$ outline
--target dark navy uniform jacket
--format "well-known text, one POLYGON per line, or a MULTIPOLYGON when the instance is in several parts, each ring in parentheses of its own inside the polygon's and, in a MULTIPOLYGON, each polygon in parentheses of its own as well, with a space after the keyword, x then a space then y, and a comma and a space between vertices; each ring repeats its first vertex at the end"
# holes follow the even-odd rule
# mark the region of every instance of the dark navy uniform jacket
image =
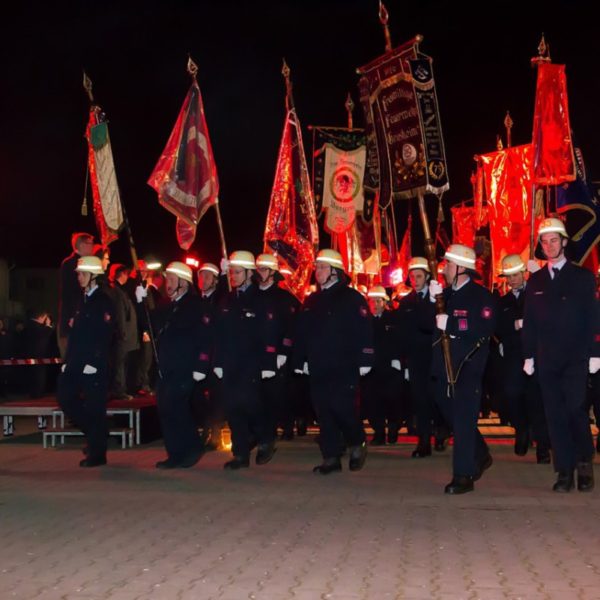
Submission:
POLYGON ((409 368, 417 368, 425 366, 429 370, 431 363, 433 338, 435 327, 435 304, 430 302, 428 290, 423 298, 415 291, 413 291, 402 299, 396 312, 398 320, 399 341, 402 355, 408 359, 409 368))
POLYGON ((401 360, 400 348, 398 341, 398 334, 397 330, 398 320, 394 311, 384 310, 379 317, 372 315, 371 319, 373 331, 373 340, 374 356, 373 371, 377 373, 382 373, 391 369, 391 360, 401 360))
POLYGON ((304 303, 298 322, 296 349, 294 353, 294 369, 302 369, 304 362, 308 362, 311 378, 330 378, 345 381, 353 381, 359 378, 359 367, 374 366, 373 334, 370 313, 366 302, 362 295, 341 281, 328 288, 311 294, 304 303))
POLYGON ((63 336, 70 333, 69 324, 70 319, 74 317, 78 308, 82 292, 82 290, 78 282, 76 270, 78 261, 81 257, 78 253, 74 252, 62 261, 60 268, 59 289, 59 315, 58 324, 59 330, 63 336))
POLYGON ((270 308, 274 311, 277 317, 277 330, 276 334, 277 348, 277 354, 284 355, 289 357, 292 352, 293 342, 295 333, 296 319, 300 309, 300 304, 296 297, 288 291, 279 287, 277 283, 273 283, 267 290, 259 290, 259 295, 264 297, 268 303, 270 308))
POLYGON ((113 334, 115 322, 113 303, 109 296, 102 288, 98 287, 90 296, 83 295, 79 308, 75 315, 73 325, 69 335, 65 361, 67 365, 67 371, 81 373, 85 365, 89 365, 100 371, 106 370, 108 366, 109 352, 113 334))
POLYGON ((597 309, 594 277, 592 273, 567 261, 556 278, 552 279, 546 266, 530 276, 527 288, 524 312, 523 345, 523 358, 536 358, 536 367, 545 366, 552 368, 587 359, 591 356, 600 356, 598 346, 597 309))
POLYGON ((158 310, 153 314, 160 372, 165 379, 174 376, 191 378, 194 371, 208 375, 210 360, 210 333, 211 321, 210 317, 203 313, 200 299, 195 293, 188 291, 183 297, 158 310))
MULTIPOLYGON (((450 344, 452 360, 455 376, 459 371, 460 366, 461 377, 475 376, 480 377, 483 373, 489 352, 489 339, 495 330, 497 309, 495 299, 489 291, 471 279, 458 290, 454 290, 450 287, 444 289, 443 293, 448 317, 446 332, 450 337, 450 344)), ((433 356, 432 373, 437 378, 442 379, 446 377, 445 369, 440 341, 441 336, 438 333, 433 356)))
POLYGON ((524 314, 525 298, 527 293, 528 287, 521 289, 518 299, 512 291, 501 297, 498 303, 498 307, 497 336, 503 345, 504 355, 506 358, 515 356, 522 359, 522 330, 515 330, 515 321, 524 318, 524 314))
POLYGON ((251 284, 245 291, 233 290, 225 296, 217 311, 215 335, 215 351, 214 366, 223 369, 225 379, 233 375, 259 379, 262 370, 276 371, 277 341, 277 333, 280 327, 277 316, 265 297, 261 295, 255 285, 251 284))

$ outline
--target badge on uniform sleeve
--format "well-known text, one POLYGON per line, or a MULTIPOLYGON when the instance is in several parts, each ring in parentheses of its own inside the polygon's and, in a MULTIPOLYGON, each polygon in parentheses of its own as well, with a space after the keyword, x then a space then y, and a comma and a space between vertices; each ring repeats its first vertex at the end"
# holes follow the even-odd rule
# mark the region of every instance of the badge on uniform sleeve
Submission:
POLYGON ((110 313, 109 312, 105 312, 104 315, 104 321, 107 323, 111 322, 111 320, 112 318, 110 313))
POLYGON ((487 307, 487 306, 483 308, 481 314, 482 318, 486 319, 490 319, 492 316, 492 311, 491 307, 487 307))
POLYGON ((458 327, 459 331, 467 331, 468 329, 468 322, 466 318, 459 318, 458 321, 458 327))
POLYGON ((204 324, 207 325, 210 323, 210 317, 208 315, 204 315, 202 319, 204 324))
POLYGON ((368 313, 367 308, 361 305, 359 311, 361 316, 366 318, 366 317, 368 313))

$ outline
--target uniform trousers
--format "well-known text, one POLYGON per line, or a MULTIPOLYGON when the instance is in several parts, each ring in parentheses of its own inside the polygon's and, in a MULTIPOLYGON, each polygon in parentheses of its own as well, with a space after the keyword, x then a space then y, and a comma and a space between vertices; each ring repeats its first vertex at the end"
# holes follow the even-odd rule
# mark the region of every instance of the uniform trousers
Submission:
POLYGON ((539 364, 539 376, 548 428, 553 452, 554 468, 556 472, 567 472, 575 469, 578 462, 591 462, 595 453, 590 429, 587 399, 587 386, 588 366, 587 359, 552 368, 543 364, 539 364))
POLYGON ((170 460, 177 462, 200 452, 202 447, 192 411, 191 398, 195 383, 190 373, 186 371, 185 373, 171 373, 163 375, 163 378, 159 378, 157 388, 157 400, 158 412, 166 451, 170 460))
POLYGON ((402 376, 400 372, 392 368, 386 369, 375 367, 368 375, 361 379, 362 399, 365 405, 365 412, 370 424, 374 431, 375 438, 384 438, 386 423, 391 431, 398 431, 402 383, 402 376))
POLYGON ((506 363, 503 372, 503 379, 504 397, 510 422, 517 432, 531 430, 533 437, 539 448, 546 450, 550 448, 550 443, 544 408, 537 373, 530 377, 525 374, 522 369, 523 361, 520 356, 509 356, 504 359, 506 363))
POLYGON ((320 446, 323 459, 338 458, 341 454, 341 435, 348 446, 360 446, 365 440, 365 434, 359 412, 358 385, 358 379, 351 381, 346 380, 338 381, 328 378, 317 378, 310 375, 310 383, 311 395, 320 428, 320 446))
POLYGON ((449 397, 448 392, 448 386, 445 380, 434 378, 432 382, 434 387, 434 397, 444 419, 453 432, 453 475, 458 476, 476 476, 479 472, 479 466, 490 452, 487 445, 478 429, 477 424, 481 401, 482 389, 482 375, 463 372, 454 387, 454 393, 449 397))
POLYGON ((279 370, 275 376, 270 378, 264 379, 260 381, 261 397, 265 414, 267 430, 271 436, 270 442, 274 440, 276 436, 277 426, 284 413, 284 404, 290 400, 285 393, 286 389, 287 379, 283 370, 279 370))
POLYGON ((267 420, 261 396, 261 381, 256 377, 240 375, 238 377, 225 375, 222 384, 222 390, 225 413, 231 431, 232 451, 233 455, 244 459, 249 457, 252 446, 256 443, 260 445, 272 442, 273 434, 269 429, 269 424, 267 420))
POLYGON ((88 375, 81 373, 70 372, 67 367, 66 372, 60 375, 57 388, 57 395, 59 404, 65 415, 85 434, 88 445, 88 459, 104 458, 106 454, 108 431, 108 424, 106 410, 108 399, 108 390, 107 373, 100 370, 96 373, 88 375))

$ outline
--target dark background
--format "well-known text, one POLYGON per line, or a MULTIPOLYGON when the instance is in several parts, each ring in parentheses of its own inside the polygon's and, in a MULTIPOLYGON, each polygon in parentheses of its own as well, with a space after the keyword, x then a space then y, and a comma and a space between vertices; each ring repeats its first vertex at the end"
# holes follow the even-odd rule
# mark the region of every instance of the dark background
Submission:
MULTIPOLYGON (((69 251, 69 236, 74 230, 96 231, 92 216, 80 217, 87 153, 84 134, 89 104, 81 84, 83 67, 93 81, 95 97, 108 116, 118 179, 140 256, 152 252, 167 260, 181 256, 176 242, 173 216, 158 205, 156 193, 145 183, 169 135, 190 83, 185 70, 188 52, 195 59, 220 180, 222 213, 229 251, 242 247, 259 253, 284 116, 284 85, 280 70, 284 55, 291 69, 296 104, 303 127, 307 155, 312 150, 308 124, 346 126, 344 100, 349 90, 358 106, 355 69, 384 52, 384 40, 377 14, 378 0, 194 1, 24 3, 4 11, 1 28, 0 155, 0 255, 16 266, 56 266, 69 251)), ((513 144, 528 143, 531 135, 536 73, 528 66, 544 31, 554 62, 567 64, 572 128, 592 174, 599 169, 598 125, 599 57, 594 4, 578 2, 465 3, 387 0, 393 42, 398 44, 420 32, 425 37, 421 50, 433 57, 451 185, 444 199, 445 207, 469 197, 473 154, 493 151, 507 108, 514 119, 513 144)), ((218 245, 214 215, 211 210, 199 225, 195 249, 202 259, 218 261, 218 245)), ((113 259, 128 259, 122 239, 113 245, 113 259)), ((401 207, 399 228, 404 229, 406 209, 401 207)), ((355 127, 364 122, 357 105, 355 127)))

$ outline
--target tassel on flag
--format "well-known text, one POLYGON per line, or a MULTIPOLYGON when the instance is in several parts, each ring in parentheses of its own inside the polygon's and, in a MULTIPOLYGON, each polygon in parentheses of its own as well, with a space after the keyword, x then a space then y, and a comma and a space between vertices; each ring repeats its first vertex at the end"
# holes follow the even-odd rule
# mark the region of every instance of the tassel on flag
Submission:
POLYGON ((195 238, 196 226, 208 208, 217 204, 219 187, 217 172, 205 117, 201 93, 193 72, 194 80, 186 97, 168 141, 147 183, 158 193, 159 202, 177 217, 176 233, 180 247, 186 251, 190 248, 195 238))

